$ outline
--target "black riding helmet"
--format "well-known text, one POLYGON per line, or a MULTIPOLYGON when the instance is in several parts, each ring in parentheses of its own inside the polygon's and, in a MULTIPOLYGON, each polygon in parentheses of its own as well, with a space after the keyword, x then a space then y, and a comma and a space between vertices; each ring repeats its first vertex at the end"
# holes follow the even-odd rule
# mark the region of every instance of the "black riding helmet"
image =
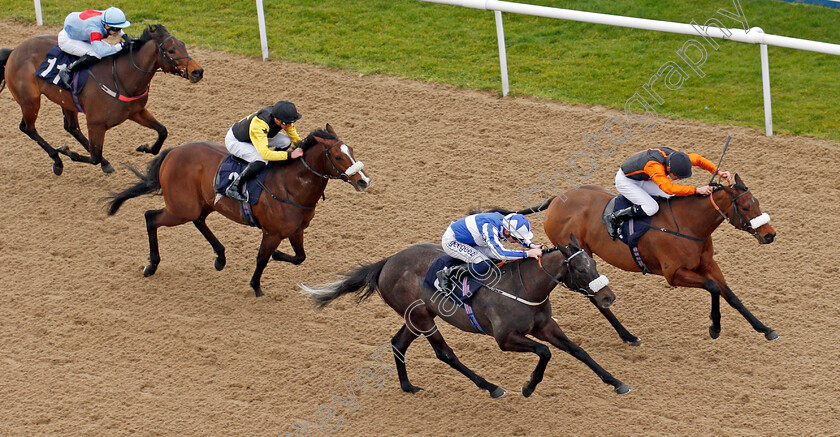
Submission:
POLYGON ((273 116, 285 124, 290 124, 301 118, 301 114, 298 113, 294 104, 286 100, 280 101, 273 105, 271 112, 273 116))
POLYGON ((679 151, 675 151, 668 156, 667 163, 671 173, 680 178, 683 179, 689 178, 692 174, 692 165, 691 160, 686 153, 679 151))

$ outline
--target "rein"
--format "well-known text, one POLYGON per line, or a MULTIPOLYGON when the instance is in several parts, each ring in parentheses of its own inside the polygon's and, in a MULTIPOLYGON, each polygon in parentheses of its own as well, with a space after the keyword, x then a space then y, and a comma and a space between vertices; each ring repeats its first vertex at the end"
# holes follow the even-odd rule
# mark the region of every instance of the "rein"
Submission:
MULTIPOLYGON (((714 200, 713 195, 709 196, 712 205, 715 209, 723 218, 726 221, 733 225, 736 229, 744 231, 756 237, 758 237, 757 227, 769 222, 769 215, 764 213, 753 219, 749 220, 745 217, 736 204, 737 199, 743 196, 749 192, 749 188, 743 187, 745 188, 744 192, 732 198, 729 216, 726 215, 718 206, 714 200), (741 226, 735 225, 731 218, 735 214, 742 224, 741 226)), ((719 184, 714 184, 716 190, 725 189, 723 185, 719 184)))
POLYGON ((670 198, 667 198, 666 201, 673 220, 677 227, 676 231, 671 230, 663 227, 659 227, 644 223, 639 222, 638 224, 658 231, 694 241, 702 242, 708 240, 708 238, 702 239, 692 236, 684 234, 679 232, 679 226, 670 203, 670 198))
MULTIPOLYGON (((168 56, 162 46, 165 42, 174 37, 173 35, 170 35, 157 45, 157 50, 162 60, 165 60, 174 71, 167 72, 161 67, 160 69, 146 70, 138 66, 135 61, 133 55, 133 50, 134 44, 130 44, 129 49, 129 55, 133 66, 138 70, 144 73, 155 73, 159 71, 171 74, 178 76, 187 77, 185 71, 180 69, 174 62, 185 58, 186 59, 193 60, 189 55, 176 58, 172 58, 168 56)), ((164 65, 162 61, 160 65, 164 65)))
MULTIPOLYGON (((564 287, 571 291, 581 294, 585 297, 591 298, 595 297, 595 293, 608 284, 608 280, 605 276, 601 275, 597 278, 589 283, 587 288, 574 288, 558 280, 542 266, 541 256, 537 258, 539 266, 544 273, 550 277, 555 283, 564 287)), ((567 272, 571 272, 570 261, 576 256, 586 252, 581 248, 563 261, 567 266, 567 272)))

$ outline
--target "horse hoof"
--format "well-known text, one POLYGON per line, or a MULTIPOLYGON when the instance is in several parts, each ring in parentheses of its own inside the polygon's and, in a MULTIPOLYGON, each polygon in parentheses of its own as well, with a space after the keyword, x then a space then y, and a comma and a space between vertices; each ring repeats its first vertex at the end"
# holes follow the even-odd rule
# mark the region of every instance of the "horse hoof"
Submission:
POLYGON ((497 386, 497 387, 490 391, 490 394, 491 398, 496 399, 503 397, 506 393, 506 391, 502 388, 497 386))
POLYGON ((226 263, 226 259, 224 258, 217 257, 217 258, 214 263, 214 266, 217 271, 220 271, 225 267, 226 263))
POLYGON ((109 163, 105 164, 102 164, 101 166, 102 172, 106 174, 110 174, 114 172, 115 171, 113 166, 109 163))
POLYGON ((642 344, 642 340, 641 339, 637 337, 633 337, 633 339, 629 340, 625 340, 625 344, 626 343, 631 346, 639 346, 642 344))
POLYGON ((407 386, 409 387, 402 387, 402 390, 407 393, 414 394, 424 390, 423 388, 411 385, 407 386))
POLYGON ((719 337, 721 330, 718 326, 718 328, 711 326, 709 328, 709 334, 712 339, 716 339, 719 337))
POLYGON ((150 148, 149 150, 148 144, 142 144, 136 148, 136 151, 141 152, 147 153, 151 153, 150 148))
POLYGON ((260 297, 264 296, 264 293, 259 289, 255 289, 255 297, 259 298, 260 297))
POLYGON ((60 176, 63 172, 63 165, 57 164, 59 163, 54 163, 52 167, 52 169, 54 173, 56 176, 60 176))
POLYGON ((776 331, 772 330, 771 330, 765 334, 765 338, 769 341, 773 341, 779 338, 780 336, 776 331))
POLYGON ((156 265, 149 265, 144 268, 143 273, 144 277, 148 277, 153 275, 156 271, 157 267, 156 265))
POLYGON ((530 388, 528 384, 522 386, 521 391, 522 395, 527 398, 528 397, 534 392, 534 388, 530 388))
POLYGON ((632 389, 627 385, 625 383, 621 383, 620 385, 615 388, 615 392, 619 395, 623 395, 629 393, 632 389))

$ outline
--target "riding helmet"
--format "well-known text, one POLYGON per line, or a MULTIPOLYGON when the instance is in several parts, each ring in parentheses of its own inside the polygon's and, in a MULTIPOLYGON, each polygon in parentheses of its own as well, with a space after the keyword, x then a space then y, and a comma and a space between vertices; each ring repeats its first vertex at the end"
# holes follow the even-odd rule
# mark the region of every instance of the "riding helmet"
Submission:
POLYGON ((109 27, 121 29, 129 27, 131 24, 127 19, 125 13, 121 9, 114 7, 110 7, 104 11, 103 18, 103 24, 108 25, 109 27))
POLYGON ((668 156, 667 164, 668 164, 671 173, 680 178, 683 179, 689 178, 692 174, 692 165, 691 160, 686 153, 679 151, 675 151, 668 156))
POLYGON ((276 103, 271 109, 272 116, 276 118, 285 124, 290 124, 301 118, 301 114, 298 113, 294 104, 284 100, 276 103))
POLYGON ((523 215, 514 213, 505 216, 502 220, 502 227, 510 232, 512 236, 520 240, 530 240, 533 238, 533 234, 530 229, 530 223, 523 215))

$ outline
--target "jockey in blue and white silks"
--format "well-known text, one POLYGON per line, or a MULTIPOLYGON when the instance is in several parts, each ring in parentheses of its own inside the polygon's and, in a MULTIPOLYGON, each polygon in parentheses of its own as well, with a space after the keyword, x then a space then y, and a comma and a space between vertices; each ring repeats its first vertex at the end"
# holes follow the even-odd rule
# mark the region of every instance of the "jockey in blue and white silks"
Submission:
POLYGON ((444 269, 438 272, 437 277, 441 289, 450 289, 453 285, 449 277, 467 270, 478 279, 482 279, 493 265, 493 260, 516 260, 531 257, 536 258, 542 254, 542 249, 531 241, 533 237, 528 219, 520 214, 480 213, 462 218, 450 224, 444 234, 441 241, 444 252, 448 255, 466 262, 467 266, 458 266, 452 269, 444 269), (527 250, 511 250, 502 245, 502 240, 512 243, 517 242, 527 250))

